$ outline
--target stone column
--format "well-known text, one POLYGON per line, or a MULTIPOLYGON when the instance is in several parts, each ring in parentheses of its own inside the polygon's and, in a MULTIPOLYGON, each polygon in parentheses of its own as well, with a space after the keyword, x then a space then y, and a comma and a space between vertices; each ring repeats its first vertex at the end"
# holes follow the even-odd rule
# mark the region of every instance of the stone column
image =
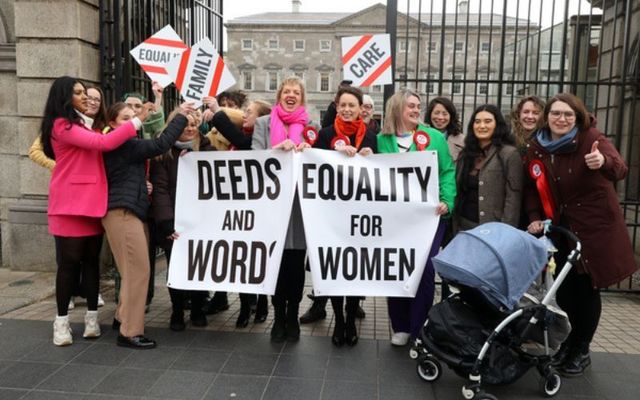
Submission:
POLYGON ((99 9, 97 0, 15 0, 16 70, 16 91, 15 96, 17 124, 15 124, 17 145, 13 155, 3 155, 0 164, 3 182, 9 183, 2 186, 1 197, 18 198, 8 204, 8 222, 3 223, 2 241, 3 247, 3 266, 16 270, 55 270, 55 254, 52 237, 48 235, 46 213, 49 172, 28 159, 28 148, 38 134, 45 102, 52 81, 59 76, 68 75, 89 82, 99 82, 99 9))

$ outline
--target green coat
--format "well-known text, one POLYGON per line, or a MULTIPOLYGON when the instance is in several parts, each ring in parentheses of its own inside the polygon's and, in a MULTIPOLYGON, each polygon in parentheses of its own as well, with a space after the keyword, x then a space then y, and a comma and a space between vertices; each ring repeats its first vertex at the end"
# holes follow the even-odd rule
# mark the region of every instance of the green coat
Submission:
POLYGON ((164 112, 161 107, 157 112, 150 113, 147 118, 143 123, 143 137, 146 139, 151 139, 157 137, 163 130, 165 123, 164 112))
MULTIPOLYGON (((447 142, 443 134, 437 130, 420 124, 417 129, 427 133, 430 138, 430 143, 426 150, 436 150, 438 157, 439 183, 440 187, 439 192, 440 201, 444 203, 448 206, 449 216, 454 208, 456 193, 455 168, 449 151, 447 142)), ((399 150, 395 134, 389 134, 381 133, 377 135, 378 153, 398 153, 399 150)), ((417 151, 414 142, 408 151, 417 151)))

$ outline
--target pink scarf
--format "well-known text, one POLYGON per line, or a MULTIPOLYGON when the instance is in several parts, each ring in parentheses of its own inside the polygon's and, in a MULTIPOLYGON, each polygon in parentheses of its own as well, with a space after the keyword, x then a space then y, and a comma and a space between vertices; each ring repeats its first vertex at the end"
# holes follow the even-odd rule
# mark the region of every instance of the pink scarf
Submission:
POLYGON ((288 139, 292 140, 296 145, 301 143, 303 140, 302 133, 309 120, 308 114, 303 106, 300 106, 292 112, 287 112, 279 104, 272 108, 270 123, 270 135, 271 147, 273 147, 285 140, 288 139))

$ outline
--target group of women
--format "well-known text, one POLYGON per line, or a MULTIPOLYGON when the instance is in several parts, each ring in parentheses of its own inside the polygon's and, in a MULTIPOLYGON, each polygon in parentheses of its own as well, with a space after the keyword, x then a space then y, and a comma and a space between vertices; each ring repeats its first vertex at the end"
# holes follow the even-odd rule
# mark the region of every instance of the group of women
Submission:
MULTIPOLYGON (((601 309, 599 289, 619 281, 636 271, 633 253, 613 184, 625 176, 627 169, 618 152, 596 127, 581 101, 571 94, 557 94, 546 104, 533 95, 519 101, 510 117, 511 128, 496 105, 481 105, 472 113, 465 136, 455 107, 449 99, 438 96, 427 105, 424 123, 421 119, 422 104, 420 95, 409 89, 398 90, 387 102, 382 132, 362 117, 370 118, 371 107, 363 107, 363 92, 350 86, 341 87, 336 96, 336 117, 332 124, 320 130, 316 141, 306 141, 303 132, 310 123, 305 104, 305 84, 296 76, 282 80, 273 106, 261 100, 250 101, 241 119, 232 108, 240 105, 229 99, 223 108, 214 98, 205 98, 206 112, 199 112, 186 102, 170 115, 160 136, 144 140, 137 132, 152 106, 146 104, 138 114, 121 102, 111 106, 104 123, 111 130, 106 135, 86 117, 87 99, 85 85, 67 76, 54 81, 47 103, 40 136, 45 154, 56 162, 50 183, 49 228, 56 240, 58 265, 57 286, 58 317, 54 323, 54 343, 61 346, 73 342, 66 314, 74 275, 80 270, 90 281, 85 337, 100 336, 96 307, 98 288, 97 254, 104 229, 113 250, 123 283, 114 325, 119 328, 118 345, 150 349, 156 343, 144 336, 144 305, 149 266, 144 222, 151 208, 157 236, 168 257, 179 233, 174 230, 175 196, 178 158, 186 151, 271 149, 299 152, 311 147, 342 152, 350 157, 429 150, 437 153, 440 190, 436 213, 441 217, 415 298, 388 298, 388 308, 393 332, 391 344, 402 346, 418 335, 434 298, 435 274, 430 260, 456 232, 497 220, 539 235, 545 218, 570 229, 583 241, 585 256, 558 291, 558 303, 567 313, 574 329, 554 361, 567 376, 580 375, 590 363, 589 345, 597 327, 601 309), (198 130, 204 122, 211 131, 206 137, 198 130)), ((274 342, 299 340, 300 332, 298 313, 304 287, 306 247, 299 202, 295 197, 276 288, 271 300, 274 314, 271 338, 274 342)), ((331 297, 335 320, 332 342, 337 346, 357 344, 358 340, 355 318, 359 297, 331 297)), ((191 300, 191 321, 194 326, 206 325, 206 292, 185 292, 169 288, 173 307, 170 328, 183 331, 185 299, 191 300)), ((237 327, 247 326, 253 308, 256 323, 265 322, 268 311, 267 297, 242 293, 237 327)), ((556 258, 561 266, 571 244, 559 242, 556 258)))

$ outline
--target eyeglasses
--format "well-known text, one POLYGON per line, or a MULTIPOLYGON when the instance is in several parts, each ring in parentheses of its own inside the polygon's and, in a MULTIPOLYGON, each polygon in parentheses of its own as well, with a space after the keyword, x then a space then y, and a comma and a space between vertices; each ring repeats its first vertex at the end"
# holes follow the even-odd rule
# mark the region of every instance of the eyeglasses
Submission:
POLYGON ((573 120, 576 116, 576 114, 572 111, 564 111, 552 110, 549 112, 549 116, 555 119, 560 119, 560 117, 564 116, 565 120, 573 120))
POLYGON ((101 99, 97 97, 87 96, 87 101, 90 102, 97 103, 101 103, 101 99))

